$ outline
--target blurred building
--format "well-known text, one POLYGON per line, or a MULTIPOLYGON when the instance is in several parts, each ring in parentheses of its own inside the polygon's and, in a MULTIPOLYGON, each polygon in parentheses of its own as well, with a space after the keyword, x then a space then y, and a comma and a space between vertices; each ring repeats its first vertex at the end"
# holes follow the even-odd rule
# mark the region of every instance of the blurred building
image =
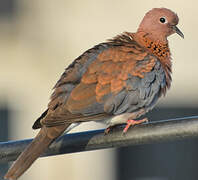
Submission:
MULTIPOLYGON (((153 7, 167 7, 177 12, 180 18, 179 28, 184 32, 185 37, 184 41, 175 35, 169 38, 173 57, 173 82, 172 87, 165 98, 158 103, 160 108, 156 109, 149 119, 163 119, 180 116, 196 114, 198 102, 198 83, 197 85, 198 73, 197 69, 198 65, 196 54, 198 47, 198 38, 197 34, 198 24, 196 18, 198 14, 195 4, 193 0, 186 2, 166 0, 158 1, 154 0, 146 1, 141 0, 135 1, 125 0, 123 4, 122 0, 96 1, 87 0, 81 1, 74 0, 70 1, 61 0, 57 1, 37 0, 32 1, 18 0, 2 0, 0 3, 0 40, 0 93, 1 141, 24 139, 33 137, 38 131, 32 131, 31 127, 34 121, 46 108, 52 88, 66 67, 79 55, 92 46, 118 34, 124 31, 136 31, 137 27, 145 13, 153 7)), ((172 180, 169 175, 172 172, 167 170, 167 175, 160 167, 157 174, 153 172, 151 167, 149 173, 145 172, 141 174, 141 164, 147 156, 141 160, 142 154, 147 153, 146 148, 150 148, 149 158, 159 148, 169 148, 169 145, 161 147, 156 145, 151 147, 145 146, 141 152, 141 147, 136 147, 126 149, 114 150, 105 150, 81 153, 44 158, 37 160, 31 168, 21 179, 45 179, 52 180, 56 178, 76 180, 78 179, 95 180, 104 179, 108 180, 123 179, 146 180, 165 179, 172 180), (132 155, 129 159, 130 152, 132 155), (139 161, 140 165, 136 165, 139 161)), ((87 123, 75 129, 76 131, 101 128, 103 126, 93 123, 87 123)), ((161 166, 158 165, 164 162, 155 161, 155 166, 148 165, 153 168, 161 166)), ((176 144, 174 150, 168 153, 173 153, 178 151, 178 147, 176 144)), ((189 145, 190 149, 186 149, 190 152, 196 145, 189 145)), ((6 171, 7 166, 2 166, 2 174, 6 171)), ((177 167, 182 168, 176 164, 172 168, 177 167)), ((193 162, 192 157, 190 162, 193 162)))

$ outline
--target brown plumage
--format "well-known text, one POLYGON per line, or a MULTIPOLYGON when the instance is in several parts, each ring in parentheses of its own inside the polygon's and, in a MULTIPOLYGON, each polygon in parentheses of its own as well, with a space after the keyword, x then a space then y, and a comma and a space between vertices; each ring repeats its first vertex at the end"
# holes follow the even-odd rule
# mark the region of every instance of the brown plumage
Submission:
POLYGON ((145 119, 137 121, 134 120, 152 109, 161 95, 166 93, 171 84, 171 60, 167 37, 172 34, 176 33, 183 37, 182 33, 176 26, 178 23, 178 18, 176 14, 170 10, 163 8, 157 8, 147 12, 136 33, 124 33, 104 43, 102 43, 88 50, 76 59, 65 71, 55 86, 48 108, 36 121, 33 126, 33 129, 41 128, 38 134, 33 141, 18 158, 6 174, 4 178, 14 180, 21 176, 31 165, 47 148, 50 144, 66 130, 69 131, 72 127, 77 125, 82 122, 91 121, 98 121, 105 122, 110 127, 119 124, 125 123, 127 124, 124 130, 125 133, 131 125, 137 124, 145 121, 145 119))

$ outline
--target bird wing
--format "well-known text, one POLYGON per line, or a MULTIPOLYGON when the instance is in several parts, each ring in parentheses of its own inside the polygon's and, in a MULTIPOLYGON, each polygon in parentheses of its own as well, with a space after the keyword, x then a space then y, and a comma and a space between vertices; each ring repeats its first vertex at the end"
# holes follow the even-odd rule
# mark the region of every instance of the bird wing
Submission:
MULTIPOLYGON (((116 39, 116 40, 101 44, 87 51, 70 65, 63 74, 55 86, 54 92, 51 97, 48 111, 42 119, 40 124, 44 124, 47 126, 53 126, 68 123, 96 120, 100 120, 115 115, 126 112, 135 110, 146 104, 148 100, 147 96, 151 96, 151 85, 154 81, 156 74, 155 68, 158 59, 140 46, 134 41, 130 39, 130 42, 121 42, 116 39)), ((155 94, 160 90, 157 87, 155 94)))

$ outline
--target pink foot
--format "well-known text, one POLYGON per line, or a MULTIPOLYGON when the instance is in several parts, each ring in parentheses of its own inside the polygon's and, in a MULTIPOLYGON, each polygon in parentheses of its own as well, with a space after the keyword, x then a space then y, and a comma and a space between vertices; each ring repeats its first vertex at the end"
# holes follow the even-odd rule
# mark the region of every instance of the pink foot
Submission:
POLYGON ((148 122, 148 119, 146 118, 139 120, 128 120, 126 125, 123 131, 123 133, 126 133, 128 130, 130 126, 132 126, 143 123, 144 122, 148 122))
POLYGON ((112 127, 110 125, 109 127, 105 129, 104 134, 105 135, 106 135, 110 132, 112 127))
POLYGON ((111 130, 112 132, 112 128, 113 130, 116 126, 120 126, 118 125, 113 125, 115 126, 110 126, 105 129, 104 134, 105 135, 109 134, 110 132, 111 130))

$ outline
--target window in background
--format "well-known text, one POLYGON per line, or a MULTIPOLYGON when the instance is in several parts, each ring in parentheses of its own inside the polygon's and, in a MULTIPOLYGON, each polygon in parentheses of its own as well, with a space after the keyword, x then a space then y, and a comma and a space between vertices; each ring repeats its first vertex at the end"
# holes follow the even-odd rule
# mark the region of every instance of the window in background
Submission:
MULTIPOLYGON (((11 112, 7 106, 3 106, 5 107, 0 107, 0 142, 4 141, 8 141, 8 124, 10 112, 11 112)), ((8 168, 8 163, 4 164, 0 164, 0 179, 3 180, 3 176, 4 176, 8 168)))
POLYGON ((0 3, 0 18, 2 17, 11 18, 15 16, 16 12, 16 0, 1 0, 0 3))
MULTIPOLYGON (((123 148, 119 148, 117 151, 117 180, 198 180, 198 172, 197 168, 198 162, 198 139, 189 139, 191 140, 186 140, 168 143, 155 144, 151 145, 146 145, 134 146, 123 148)), ((156 108, 148 114, 149 119, 154 121, 158 120, 181 117, 196 115, 198 115, 198 108, 181 108, 156 108)))

